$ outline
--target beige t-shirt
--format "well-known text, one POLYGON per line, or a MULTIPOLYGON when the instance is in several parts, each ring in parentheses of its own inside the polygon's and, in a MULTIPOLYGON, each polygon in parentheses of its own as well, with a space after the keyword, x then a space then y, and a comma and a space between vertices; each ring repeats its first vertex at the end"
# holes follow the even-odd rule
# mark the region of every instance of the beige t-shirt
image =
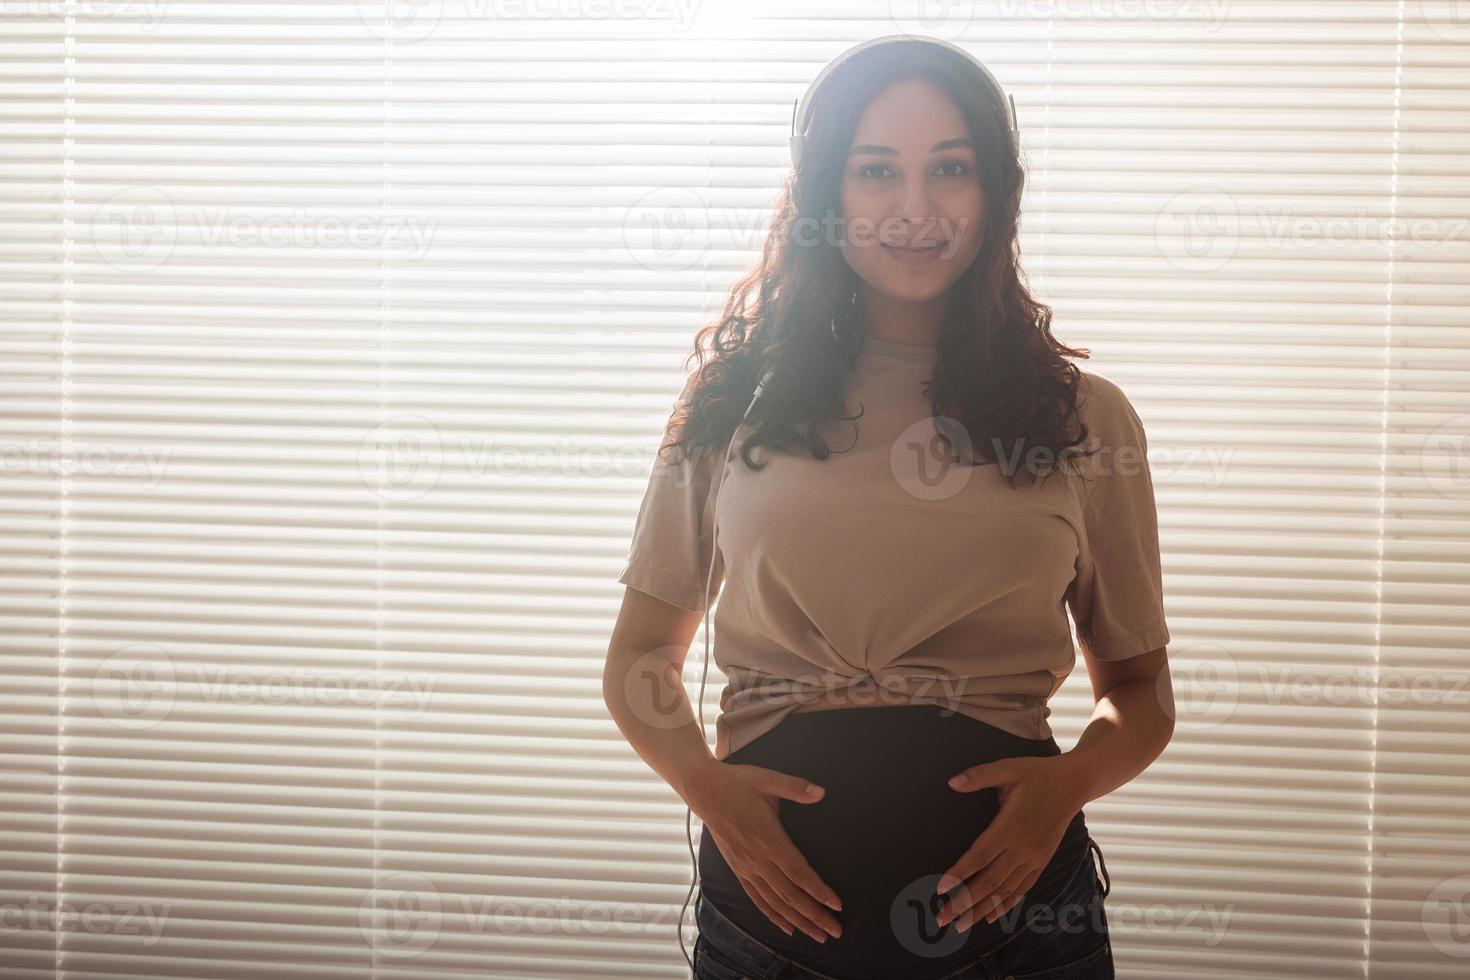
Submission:
MULTIPOLYGON (((722 760, 816 699, 872 704, 936 703, 1027 739, 1050 738, 1048 701, 1076 665, 1068 607, 1084 646, 1101 660, 1121 660, 1167 645, 1156 512, 1143 425, 1123 391, 1104 376, 1084 369, 1078 407, 1098 452, 1028 486, 1010 487, 995 462, 973 467, 948 458, 922 388, 932 373, 936 349, 867 338, 846 390, 847 415, 862 409, 862 418, 823 427, 832 455, 819 461, 802 451, 756 449, 766 468, 753 472, 737 457, 750 425, 743 426, 721 476, 713 631, 713 660, 727 678, 716 726, 715 757, 722 760)), ((724 444, 672 464, 656 460, 636 521, 627 562, 616 580, 682 608, 701 612, 713 541, 711 528, 724 444)), ((964 453, 964 428, 939 422, 939 429, 964 453)))

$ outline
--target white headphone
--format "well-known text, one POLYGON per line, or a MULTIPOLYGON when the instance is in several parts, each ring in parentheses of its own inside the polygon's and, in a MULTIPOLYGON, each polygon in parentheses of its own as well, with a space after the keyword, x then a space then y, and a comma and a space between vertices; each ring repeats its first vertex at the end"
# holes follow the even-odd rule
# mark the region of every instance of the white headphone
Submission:
MULTIPOLYGON (((991 71, 970 53, 951 43, 924 35, 896 34, 868 40, 848 49, 821 70, 794 109, 790 147, 793 168, 799 168, 814 94, 836 67, 860 52, 876 45, 899 42, 934 44, 959 54, 975 65, 993 88, 1011 138, 1012 153, 1016 151, 1019 136, 1014 100, 1005 93, 991 71)), ((704 620, 705 656, 696 707, 701 737, 705 732, 703 705, 711 656, 709 602, 718 547, 718 501, 724 486, 723 470, 729 465, 735 436, 766 389, 774 371, 768 369, 760 378, 751 400, 729 441, 721 471, 720 485, 712 508, 712 545, 704 595, 704 620)), ((686 805, 686 837, 693 866, 693 879, 681 911, 677 930, 681 948, 693 971, 693 961, 684 945, 683 928, 684 914, 699 884, 698 861, 692 837, 692 811, 686 805)))
POLYGON ((1014 98, 1005 93, 999 82, 989 68, 968 51, 952 43, 924 35, 894 34, 871 39, 849 48, 823 68, 810 85, 793 110, 791 134, 789 138, 790 154, 793 168, 799 169, 810 120, 812 102, 815 93, 836 68, 860 52, 879 45, 904 42, 935 45, 958 54, 974 65, 986 79, 997 97, 1005 124, 1012 137, 1012 152, 1019 147, 1019 133, 1014 98))

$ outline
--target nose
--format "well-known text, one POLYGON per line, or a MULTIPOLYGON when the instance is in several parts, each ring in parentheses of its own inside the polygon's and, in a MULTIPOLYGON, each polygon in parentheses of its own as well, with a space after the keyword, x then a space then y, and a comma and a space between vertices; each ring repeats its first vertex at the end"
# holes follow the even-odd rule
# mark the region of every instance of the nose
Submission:
POLYGON ((892 235, 885 240, 893 244, 908 244, 915 240, 934 241, 938 237, 935 232, 936 222, 931 191, 926 175, 920 170, 912 172, 904 179, 901 194, 890 222, 894 229, 892 235))

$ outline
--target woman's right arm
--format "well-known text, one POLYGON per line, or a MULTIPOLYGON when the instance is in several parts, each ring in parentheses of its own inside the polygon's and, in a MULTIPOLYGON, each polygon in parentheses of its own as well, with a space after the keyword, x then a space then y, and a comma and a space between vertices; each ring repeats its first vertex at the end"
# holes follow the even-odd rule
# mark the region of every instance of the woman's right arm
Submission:
POLYGON ((818 942, 840 934, 841 926, 829 909, 841 909, 839 897, 814 871, 789 838, 779 819, 779 800, 813 804, 822 798, 822 792, 808 793, 806 780, 757 766, 724 764, 711 753, 681 679, 689 645, 704 616, 627 586, 611 638, 603 676, 603 696, 612 718, 639 756, 672 787, 703 822, 755 905, 789 935, 798 927, 818 942))

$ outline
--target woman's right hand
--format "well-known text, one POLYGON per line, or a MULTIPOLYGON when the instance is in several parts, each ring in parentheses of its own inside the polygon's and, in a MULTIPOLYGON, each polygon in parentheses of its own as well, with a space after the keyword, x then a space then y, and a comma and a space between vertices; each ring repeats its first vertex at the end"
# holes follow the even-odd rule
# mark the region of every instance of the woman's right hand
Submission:
POLYGON ((819 943, 841 935, 841 926, 831 910, 841 910, 841 902, 834 890, 823 881, 792 842, 779 818, 779 800, 784 799, 804 804, 820 802, 824 790, 814 786, 815 792, 806 792, 810 781, 762 767, 713 761, 689 782, 688 803, 701 819, 745 891, 766 916, 790 936, 797 927, 819 943))

